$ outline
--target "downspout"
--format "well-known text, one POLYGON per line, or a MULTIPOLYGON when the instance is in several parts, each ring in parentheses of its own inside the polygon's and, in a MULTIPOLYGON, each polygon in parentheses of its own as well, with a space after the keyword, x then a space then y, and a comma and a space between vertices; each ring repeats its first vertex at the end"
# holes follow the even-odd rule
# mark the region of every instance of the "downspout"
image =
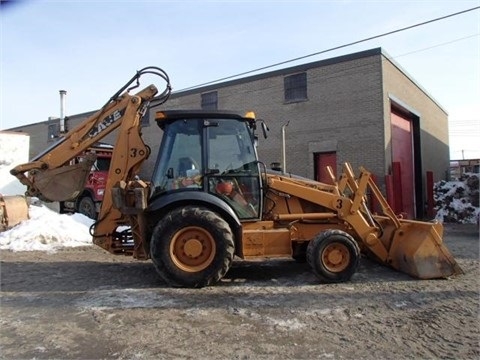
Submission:
POLYGON ((286 172, 286 147, 285 132, 285 128, 288 126, 289 122, 289 121, 284 125, 283 125, 281 129, 282 135, 282 171, 284 175, 286 172))

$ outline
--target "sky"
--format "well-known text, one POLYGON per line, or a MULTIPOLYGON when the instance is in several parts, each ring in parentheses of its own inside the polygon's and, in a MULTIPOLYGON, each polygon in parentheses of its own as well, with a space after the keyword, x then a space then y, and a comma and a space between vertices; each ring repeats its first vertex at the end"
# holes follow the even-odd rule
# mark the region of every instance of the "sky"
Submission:
MULTIPOLYGON (((138 70, 146 66, 159 66, 169 74, 174 91, 326 50, 479 6, 480 0, 350 1, 261 1, 187 1, 134 0, 67 1, 19 0, 6 3, 2 0, 0 11, 0 131, 46 120, 51 116, 58 117, 60 113, 59 90, 67 90, 65 115, 73 115, 98 109, 138 70)), ((466 13, 337 50, 306 58, 263 71, 268 71, 380 47, 388 54, 448 112, 451 159, 480 158, 480 8, 466 13)))

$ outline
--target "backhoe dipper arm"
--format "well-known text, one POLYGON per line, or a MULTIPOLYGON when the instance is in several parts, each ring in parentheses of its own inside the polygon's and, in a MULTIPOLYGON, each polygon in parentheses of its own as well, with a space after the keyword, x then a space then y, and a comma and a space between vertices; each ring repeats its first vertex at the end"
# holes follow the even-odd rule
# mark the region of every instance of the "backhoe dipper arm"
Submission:
POLYGON ((118 226, 129 224, 134 232, 136 231, 136 223, 135 218, 128 220, 126 215, 119 209, 114 206, 112 196, 112 188, 122 182, 127 184, 134 180, 143 161, 149 156, 150 150, 144 142, 141 136, 140 127, 141 115, 139 111, 138 106, 140 99, 134 97, 130 99, 131 105, 127 106, 125 113, 125 120, 122 122, 117 139, 115 144, 104 195, 98 220, 91 229, 94 243, 106 250, 115 252, 116 230, 118 226))

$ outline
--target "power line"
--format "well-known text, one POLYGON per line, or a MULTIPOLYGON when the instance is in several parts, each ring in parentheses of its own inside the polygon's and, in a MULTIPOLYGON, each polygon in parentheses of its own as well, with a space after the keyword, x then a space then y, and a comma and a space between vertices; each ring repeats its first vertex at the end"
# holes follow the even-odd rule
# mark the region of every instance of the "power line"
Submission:
POLYGON ((317 52, 310 54, 287 60, 269 65, 244 72, 203 83, 189 87, 179 90, 180 91, 184 91, 189 90, 208 85, 253 73, 282 65, 318 55, 333 51, 365 42, 375 39, 411 29, 417 27, 463 14, 469 12, 480 9, 480 5, 472 8, 440 17, 419 23, 377 35, 352 42, 317 52))
POLYGON ((476 33, 476 34, 469 35, 464 37, 455 39, 450 41, 439 44, 434 45, 424 48, 406 53, 392 57, 392 59, 397 59, 397 58, 409 55, 428 50, 442 46, 448 45, 456 42, 474 37, 476 37, 480 35, 480 33, 476 33))

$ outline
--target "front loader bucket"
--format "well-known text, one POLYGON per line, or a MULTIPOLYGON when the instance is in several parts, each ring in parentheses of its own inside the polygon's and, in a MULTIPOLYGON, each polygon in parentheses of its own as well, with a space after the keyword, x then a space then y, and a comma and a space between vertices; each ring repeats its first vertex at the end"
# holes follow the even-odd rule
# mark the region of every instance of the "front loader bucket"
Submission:
POLYGON ((443 231, 443 226, 439 223, 432 223, 409 220, 400 220, 400 228, 395 228, 393 224, 381 224, 383 228, 384 234, 382 241, 388 250, 388 257, 387 261, 388 265, 395 269, 420 279, 425 279, 446 278, 453 275, 463 274, 462 270, 442 241, 443 231), (383 238, 388 236, 388 240, 383 238))
POLYGON ((2 196, 0 193, 0 231, 7 230, 20 223, 20 222, 29 218, 28 208, 28 204, 26 198, 22 196, 2 196))
POLYGON ((36 172, 32 177, 35 189, 31 189, 30 195, 39 197, 40 199, 48 201, 64 201, 76 198, 84 188, 87 178, 90 173, 91 167, 95 160, 94 158, 87 158, 87 159, 77 164, 65 166, 53 169, 49 169, 36 172))
POLYGON ((419 279, 428 279, 443 278, 464 273, 458 265, 449 251, 443 244, 443 226, 439 223, 425 222, 401 219, 394 212, 373 180, 371 173, 361 167, 358 179, 354 175, 351 165, 345 162, 343 173, 337 185, 339 193, 351 197, 352 203, 347 216, 342 213, 356 231, 363 246, 365 253, 381 263, 419 279), (366 204, 366 198, 367 190, 380 208, 380 215, 373 215, 366 204))

